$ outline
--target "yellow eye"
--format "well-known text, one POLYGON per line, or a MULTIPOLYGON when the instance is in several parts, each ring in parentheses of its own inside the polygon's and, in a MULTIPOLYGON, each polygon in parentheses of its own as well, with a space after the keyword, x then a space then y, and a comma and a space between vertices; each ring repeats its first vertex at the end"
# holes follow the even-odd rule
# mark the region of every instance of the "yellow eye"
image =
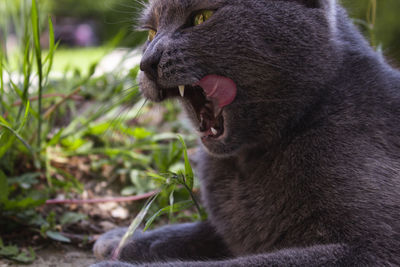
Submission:
POLYGON ((149 41, 151 42, 155 37, 157 33, 155 30, 150 29, 148 32, 148 41, 149 41))
POLYGON ((214 13, 214 11, 210 10, 204 10, 202 11, 201 11, 194 17, 193 24, 195 26, 199 25, 203 23, 211 17, 214 13))

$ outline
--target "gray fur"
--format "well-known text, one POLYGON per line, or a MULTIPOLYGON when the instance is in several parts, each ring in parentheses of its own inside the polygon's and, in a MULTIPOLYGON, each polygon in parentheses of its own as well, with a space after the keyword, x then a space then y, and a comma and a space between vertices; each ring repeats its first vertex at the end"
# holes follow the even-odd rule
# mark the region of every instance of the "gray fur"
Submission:
MULTIPOLYGON (((128 262, 155 262, 147 266, 400 266, 400 73, 393 69, 377 55, 351 23, 343 9, 333 1, 287 0, 152 0, 143 17, 143 25, 154 27, 158 32, 156 38, 146 45, 142 61, 141 90, 147 98, 158 102, 176 95, 178 85, 190 85, 210 73, 232 78, 238 86, 237 99, 223 110, 225 132, 221 140, 203 141, 198 158, 198 172, 203 200, 209 214, 208 222, 169 226, 153 231, 129 244, 123 252, 122 260, 128 262), (215 14, 205 23, 195 27, 185 26, 191 13, 200 9, 216 9, 215 14)), ((196 128, 198 122, 188 101, 181 99, 196 128)), ((133 266, 120 262, 103 262, 95 266, 133 266)))

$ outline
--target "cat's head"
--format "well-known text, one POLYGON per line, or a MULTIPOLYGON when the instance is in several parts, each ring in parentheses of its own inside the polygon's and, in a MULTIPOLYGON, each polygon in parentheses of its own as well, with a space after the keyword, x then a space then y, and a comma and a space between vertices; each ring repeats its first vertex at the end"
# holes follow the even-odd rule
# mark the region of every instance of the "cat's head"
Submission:
POLYGON ((149 39, 145 46, 141 63, 140 86, 144 96, 155 102, 174 97, 180 99, 208 151, 219 156, 228 155, 244 147, 259 145, 271 136, 279 134, 280 127, 284 127, 302 106, 311 99, 318 85, 324 84, 333 74, 337 60, 334 42, 337 6, 334 0, 151 0, 141 19, 141 27, 149 31, 149 39))

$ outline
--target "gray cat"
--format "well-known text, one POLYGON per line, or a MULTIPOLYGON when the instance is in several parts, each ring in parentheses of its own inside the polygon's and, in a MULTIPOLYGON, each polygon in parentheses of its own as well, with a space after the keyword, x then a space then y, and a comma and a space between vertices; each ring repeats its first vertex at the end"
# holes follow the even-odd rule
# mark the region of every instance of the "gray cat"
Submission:
MULTIPOLYGON (((174 97, 181 101, 199 134, 202 145, 198 156, 202 198, 209 215, 207 222, 168 226, 136 236, 123 250, 119 262, 102 262, 95 266, 131 266, 136 263, 151 266, 400 266, 400 73, 390 67, 369 45, 352 24, 343 8, 333 0, 152 0, 145 11, 142 20, 144 28, 150 30, 141 65, 140 87, 145 96, 155 102, 174 97)), ((124 229, 118 229, 105 234, 95 245, 95 252, 105 258, 113 249, 124 229)))

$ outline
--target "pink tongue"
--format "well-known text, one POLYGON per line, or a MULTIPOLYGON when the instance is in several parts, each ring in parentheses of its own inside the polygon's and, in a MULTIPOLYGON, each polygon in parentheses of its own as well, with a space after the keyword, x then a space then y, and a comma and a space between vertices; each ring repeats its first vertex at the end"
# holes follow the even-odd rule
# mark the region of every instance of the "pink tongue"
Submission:
POLYGON ((221 108, 228 105, 233 102, 236 96, 237 90, 236 84, 230 79, 222 76, 214 75, 208 75, 199 81, 198 85, 204 90, 208 98, 212 100, 217 102, 218 106, 221 108))

